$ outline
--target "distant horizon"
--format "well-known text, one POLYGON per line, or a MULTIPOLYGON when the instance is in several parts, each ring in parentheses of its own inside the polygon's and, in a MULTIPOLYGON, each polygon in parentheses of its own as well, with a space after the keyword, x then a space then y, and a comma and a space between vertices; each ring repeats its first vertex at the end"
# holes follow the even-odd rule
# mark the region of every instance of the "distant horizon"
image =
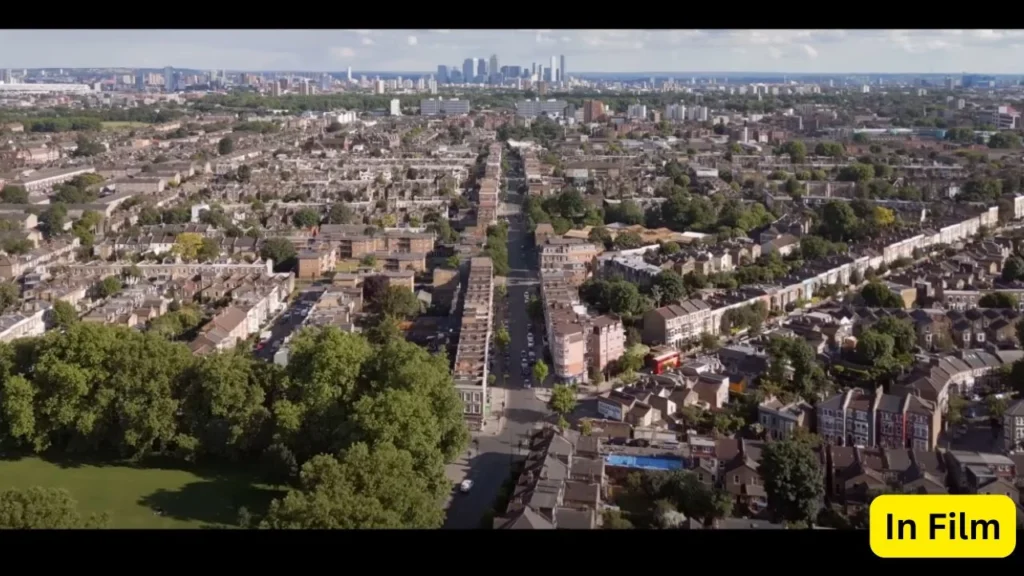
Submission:
MULTIPOLYGON (((793 72, 782 70, 774 71, 645 71, 633 72, 613 71, 605 72, 583 71, 578 72, 570 71, 568 77, 598 76, 611 76, 664 77, 669 76, 723 77, 736 76, 746 77, 769 76, 814 77, 862 76, 890 77, 894 76, 943 77, 972 75, 998 77, 1024 77, 1024 72, 1016 73, 992 73, 967 71, 949 72, 793 72)), ((268 69, 237 69, 209 67, 146 66, 138 67, 120 66, 44 67, 9 66, 5 69, 18 70, 61 70, 65 71, 126 69, 127 70, 160 72, 167 68, 179 71, 202 73, 222 70, 226 73, 257 74, 317 74, 344 75, 348 73, 347 69, 336 70, 268 69)), ((428 71, 369 69, 362 70, 353 68, 352 75, 361 75, 374 74, 427 76, 436 74, 436 69, 428 71)))
POLYGON ((564 68, 566 76, 711 74, 854 75, 951 75, 974 69, 978 74, 1024 76, 1024 30, 1002 29, 899 30, 895 29, 689 29, 448 29, 248 30, 242 29, 44 30, 0 30, 0 45, 19 47, 4 54, 7 60, 22 60, 22 67, 82 69, 84 64, 107 63, 102 68, 163 68, 173 61, 180 69, 325 71, 345 69, 405 71, 396 73, 427 75, 441 65, 458 67, 467 59, 505 64, 564 68))

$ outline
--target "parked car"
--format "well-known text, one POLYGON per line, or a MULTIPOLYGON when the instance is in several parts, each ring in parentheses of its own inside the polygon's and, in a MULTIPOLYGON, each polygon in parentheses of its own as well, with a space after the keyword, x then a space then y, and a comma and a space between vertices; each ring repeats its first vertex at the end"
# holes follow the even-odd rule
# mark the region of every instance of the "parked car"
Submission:
POLYGON ((460 492, 465 493, 469 493, 473 486, 473 481, 469 479, 461 481, 460 488, 460 492))

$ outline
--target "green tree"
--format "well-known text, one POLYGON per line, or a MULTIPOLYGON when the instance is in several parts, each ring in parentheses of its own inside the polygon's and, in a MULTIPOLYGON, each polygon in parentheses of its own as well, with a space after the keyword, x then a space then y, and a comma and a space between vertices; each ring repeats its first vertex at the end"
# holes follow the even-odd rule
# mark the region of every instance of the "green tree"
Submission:
POLYGON ((8 310, 17 305, 20 300, 21 292, 19 285, 12 282, 0 282, 0 313, 6 312, 8 310))
POLYGON ((14 204, 27 204, 29 201, 29 194, 23 187, 12 185, 5 185, 1 191, 0 189, 0 199, 3 203, 14 204))
POLYGON ((100 154, 106 151, 106 147, 84 135, 78 135, 76 142, 76 148, 73 153, 74 156, 79 157, 88 157, 100 154))
POLYGON ((184 232, 177 235, 171 252, 186 262, 192 262, 198 259, 199 253, 203 246, 204 235, 193 232, 184 232))
MULTIPOLYGON (((203 455, 214 456, 226 461, 237 461, 246 455, 255 455, 261 447, 261 434, 271 422, 271 412, 266 405, 266 396, 259 377, 260 371, 272 369, 240 351, 232 351, 227 353, 208 355, 199 359, 187 378, 178 441, 179 446, 195 447, 203 455)), ((188 453, 189 458, 196 456, 188 453)))
POLYGON ((1015 256, 1011 256, 1005 263, 1002 271, 1001 276, 1004 281, 1011 282, 1018 280, 1024 279, 1024 260, 1015 256))
POLYGON ((220 257, 220 244, 212 238, 206 237, 202 237, 199 248, 196 253, 196 258, 201 262, 213 261, 220 257))
POLYGON ((1004 414, 1008 406, 1006 399, 993 394, 986 397, 986 406, 992 419, 1001 422, 1004 414))
POLYGON ((622 516, 621 510, 610 509, 603 512, 603 517, 602 528, 610 530, 623 530, 634 529, 634 525, 629 520, 622 516))
POLYGON ((286 271, 292 269, 295 265, 297 252, 292 242, 284 238, 270 238, 263 243, 260 250, 260 255, 263 260, 273 260, 275 271, 286 271))
MULTIPOLYGON (((170 445, 176 435, 176 415, 179 404, 173 392, 193 358, 186 346, 169 342, 157 336, 124 328, 85 323, 75 323, 62 332, 52 331, 40 338, 19 342, 20 349, 36 360, 30 365, 7 367, 16 374, 8 373, 0 399, 0 411, 5 417, 0 432, 12 446, 42 452, 51 448, 64 452, 113 455, 129 458, 139 458, 170 445)), ((0 347, 0 358, 11 351, 0 347)))
POLYGON ((320 224, 320 214, 317 210, 310 208, 302 208, 295 213, 292 217, 293 224, 299 228, 312 228, 320 224))
POLYGON ((889 308, 904 308, 904 302, 902 298, 891 290, 888 286, 876 280, 868 283, 861 291, 860 295, 866 306, 889 308))
POLYGON ((857 341, 856 352, 859 361, 864 364, 871 365, 880 362, 884 359, 891 358, 894 348, 894 340, 891 336, 870 329, 863 332, 857 341))
POLYGON ((549 373, 549 368, 542 360, 538 360, 532 367, 532 374, 536 383, 539 385, 544 383, 549 373))
POLYGON ((859 220, 848 202, 836 201, 831 201, 824 206, 822 213, 822 232, 825 237, 837 242, 849 239, 855 235, 859 226, 859 220))
MULTIPOLYGON (((552 390, 551 397, 548 404, 550 409, 557 414, 564 416, 571 414, 575 410, 577 403, 576 392, 573 387, 565 385, 556 385, 552 390)), ((534 367, 534 373, 535 377, 538 375, 537 366, 543 364, 539 361, 534 367)), ((543 382, 543 378, 537 378, 538 383, 543 382)), ((544 377, 546 377, 546 364, 544 377)))
POLYGON ((818 514, 824 494, 824 480, 819 459, 809 444, 790 440, 768 443, 762 452, 762 457, 759 470, 764 479, 768 502, 768 509, 777 520, 792 523, 813 523, 818 514))
POLYGON ((452 229, 449 222, 446 218, 441 218, 436 221, 431 223, 428 228, 437 235, 438 240, 442 243, 447 244, 453 243, 457 238, 457 234, 452 229))
POLYGON ((51 237, 59 234, 64 230, 64 226, 67 220, 67 206, 61 203, 51 204, 39 217, 39 223, 40 227, 47 236, 51 237))
POLYGON ((643 366, 645 357, 648 352, 648 348, 640 344, 629 346, 619 361, 619 367, 622 372, 635 372, 640 370, 643 366))
POLYGON ((346 449, 340 460, 328 455, 317 455, 303 466, 300 478, 301 488, 292 491, 282 499, 273 502, 260 527, 274 529, 436 529, 442 524, 444 516, 428 480, 419 474, 411 454, 387 442, 371 449, 363 442, 346 449))
POLYGON ((719 337, 707 332, 703 332, 700 337, 700 345, 705 351, 712 352, 718 349, 720 345, 719 337))
POLYGON ((356 216, 354 212, 345 203, 337 203, 332 205, 328 213, 327 220, 328 224, 352 224, 356 216))
POLYGON ((234 140, 230 137, 223 137, 218 143, 218 153, 223 156, 230 154, 234 151, 235 147, 234 144, 234 140))
POLYGON ((988 292, 978 300, 978 308, 1003 308, 1016 309, 1018 306, 1018 300, 1013 294, 1004 292, 988 292))
POLYGON ((462 405, 454 390, 447 361, 443 356, 432 356, 423 349, 400 338, 379 339, 374 347, 365 338, 333 329, 305 330, 294 337, 290 345, 288 374, 291 385, 284 404, 278 403, 275 409, 279 430, 300 461, 319 453, 333 453, 353 439, 369 441, 391 440, 400 448, 412 450, 425 474, 429 474, 443 494, 448 488, 442 465, 457 456, 469 441, 462 415, 462 405), (348 426, 338 427, 339 419, 351 422, 348 426))
POLYGON ((947 409, 946 419, 949 425, 955 427, 963 424, 965 420, 964 411, 967 406, 967 402, 964 398, 957 394, 950 394, 947 409))
POLYGON ((0 492, 0 529, 68 529, 101 528, 107 525, 109 518, 105 515, 98 515, 84 519, 78 510, 78 504, 66 490, 36 486, 23 490, 8 489, 0 492))
POLYGON ((542 320, 544 316, 543 304, 539 298, 531 297, 527 305, 527 310, 528 314, 533 320, 538 321, 542 320))
POLYGON ((52 312, 54 326, 60 328, 65 329, 79 321, 79 316, 77 311, 73 305, 66 301, 62 300, 58 300, 54 304, 52 312))
POLYGON ((806 147, 802 141, 791 141, 785 143, 782 147, 782 152, 789 155, 792 163, 796 164, 803 163, 806 158, 806 147))
POLYGON ((97 286, 97 295, 101 298, 108 298, 117 294, 120 293, 123 288, 123 282, 118 276, 106 276, 97 286))
POLYGON ((580 420, 579 424, 580 434, 584 436, 591 436, 593 432, 593 426, 591 420, 586 418, 580 420))
POLYGON ((507 329, 502 327, 495 331, 494 337, 495 343, 501 352, 502 351, 506 350, 511 340, 509 333, 507 329))
POLYGON ((630 231, 618 233, 613 242, 616 249, 625 250, 639 248, 645 245, 642 238, 638 233, 630 231))
POLYGON ((390 286, 383 291, 370 303, 370 307, 376 314, 404 319, 412 318, 421 313, 421 303, 413 292, 404 286, 390 286))
POLYGON ((657 304, 664 305, 677 302, 686 296, 686 288, 684 284, 682 276, 671 270, 662 270, 655 279, 652 286, 660 295, 660 300, 657 304))

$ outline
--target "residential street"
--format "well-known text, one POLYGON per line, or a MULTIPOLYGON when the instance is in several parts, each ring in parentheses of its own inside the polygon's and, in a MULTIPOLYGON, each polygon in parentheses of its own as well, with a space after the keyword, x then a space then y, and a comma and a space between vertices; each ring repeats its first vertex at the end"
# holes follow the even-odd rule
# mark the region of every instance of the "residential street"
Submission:
POLYGON ((281 347, 285 338, 299 328, 306 316, 322 293, 322 288, 313 287, 302 292, 278 318, 269 329, 272 334, 270 339, 259 350, 254 351, 257 357, 268 362, 272 362, 275 354, 281 347))
MULTIPOLYGON (((464 529, 477 529, 484 514, 491 508, 500 488, 509 475, 512 458, 520 452, 520 443, 536 423, 543 421, 550 413, 542 401, 538 400, 534 390, 525 388, 520 363, 521 354, 528 349, 527 332, 528 319, 525 292, 530 289, 536 295, 538 274, 534 268, 532 255, 522 249, 526 242, 525 223, 516 217, 510 221, 508 254, 511 272, 508 280, 509 350, 510 365, 506 369, 509 377, 505 384, 505 426, 498 435, 476 435, 468 463, 464 460, 450 467, 449 474, 454 484, 463 477, 471 478, 475 484, 469 494, 455 494, 449 509, 445 528, 464 529)), ((509 198, 509 202, 521 202, 521 197, 513 192, 509 198)), ((539 352, 541 336, 535 335, 535 348, 539 352)), ((501 409, 499 399, 492 409, 501 409)), ((502 377, 498 374, 498 386, 502 385, 502 377)), ((496 348, 496 354, 503 356, 502 352, 496 348)))

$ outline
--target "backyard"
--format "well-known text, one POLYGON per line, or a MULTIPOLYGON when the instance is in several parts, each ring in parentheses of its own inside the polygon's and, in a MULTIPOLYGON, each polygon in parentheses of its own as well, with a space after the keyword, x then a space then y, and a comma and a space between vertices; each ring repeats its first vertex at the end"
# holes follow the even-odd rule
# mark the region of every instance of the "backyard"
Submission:
POLYGON ((139 467, 127 465, 55 462, 33 457, 0 461, 0 490, 29 488, 35 486, 66 489, 78 503, 78 510, 84 516, 105 512, 109 517, 109 528, 200 528, 237 526, 239 508, 244 507, 255 515, 261 515, 272 499, 281 495, 278 491, 255 484, 243 474, 210 473, 161 467, 139 467))

